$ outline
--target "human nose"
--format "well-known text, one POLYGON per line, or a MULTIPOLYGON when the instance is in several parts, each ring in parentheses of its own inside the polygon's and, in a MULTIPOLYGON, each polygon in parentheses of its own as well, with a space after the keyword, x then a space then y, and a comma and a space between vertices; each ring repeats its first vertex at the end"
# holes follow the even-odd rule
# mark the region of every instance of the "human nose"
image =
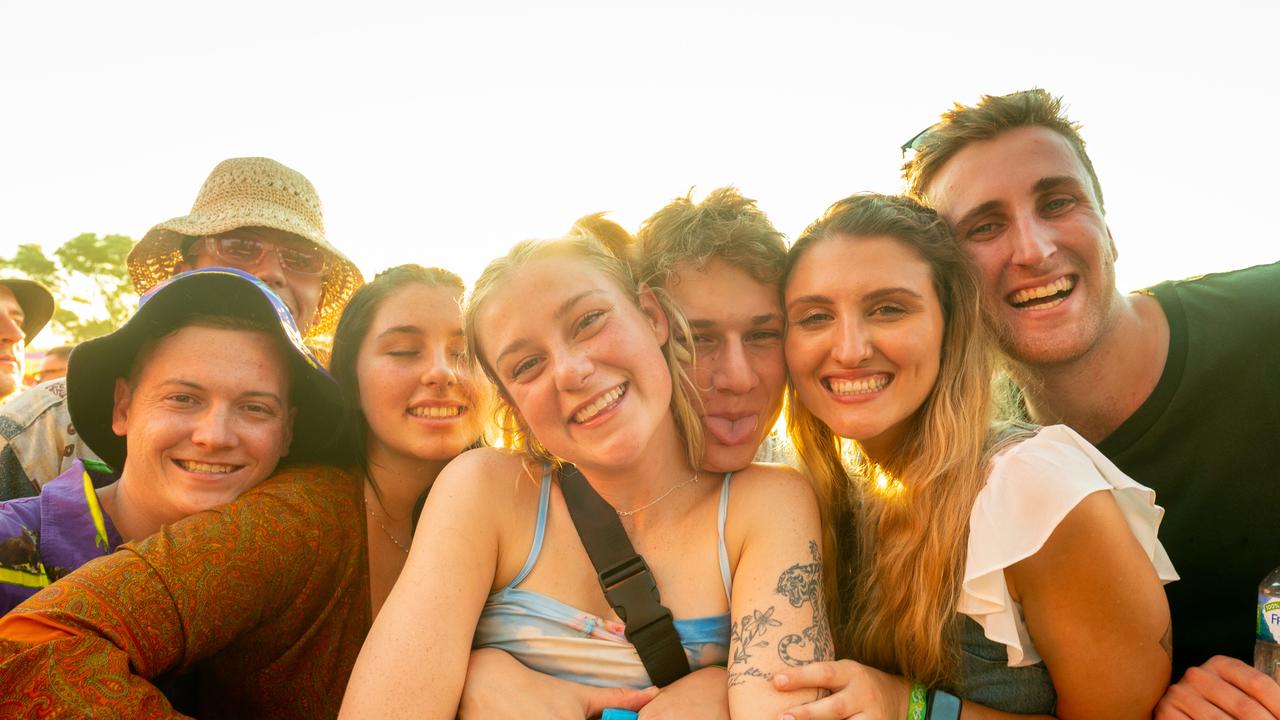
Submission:
POLYGON ((874 345, 864 325, 855 318, 846 318, 838 324, 833 342, 832 358, 842 365, 852 367, 859 365, 871 358, 874 353, 874 345))
POLYGON ((7 312, 0 312, 0 340, 12 344, 17 344, 25 339, 25 334, 20 323, 7 312))
POLYGON ((1012 249, 1012 262, 1017 265, 1033 267, 1041 265, 1057 251, 1051 227, 1038 217, 1022 217, 1014 223, 1011 235, 1012 249))
POLYGON ((712 387, 719 391, 735 394, 745 394, 755 388, 759 383, 759 377, 752 366, 744 345, 740 340, 731 340, 725 342, 720 352, 712 363, 711 372, 712 387))
POLYGON ((557 388, 561 390, 577 390, 582 388, 593 371, 594 366, 584 353, 568 350, 558 354, 554 374, 557 388))
POLYGON ((232 420, 230 408, 219 404, 213 404, 199 417, 197 424, 192 435, 192 441, 195 445, 208 448, 223 448, 235 445, 236 435, 232 426, 232 420))
POLYGON ((284 288, 287 284, 284 269, 281 263, 277 246, 263 246, 263 251, 259 258, 253 263, 253 267, 247 269, 266 284, 274 289, 284 288))
POLYGON ((456 362, 446 348, 441 348, 426 354, 427 362, 420 379, 421 383, 425 386, 447 386, 457 383, 457 371, 456 362))

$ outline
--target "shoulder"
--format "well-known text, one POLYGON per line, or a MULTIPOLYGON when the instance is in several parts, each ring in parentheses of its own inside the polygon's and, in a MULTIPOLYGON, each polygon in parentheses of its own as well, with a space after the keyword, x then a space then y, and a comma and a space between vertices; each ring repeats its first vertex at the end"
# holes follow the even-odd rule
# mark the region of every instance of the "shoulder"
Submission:
POLYGON ((528 468, 524 456, 509 450, 485 447, 466 451, 454 458, 440 473, 432 488, 432 495, 442 488, 450 488, 450 492, 468 488, 474 491, 487 492, 511 482, 514 478, 526 478, 541 479, 542 471, 540 467, 528 468))
POLYGON ((261 484, 215 512, 236 522, 266 521, 272 524, 294 524, 300 530, 313 527, 325 531, 337 530, 344 533, 342 526, 350 524, 349 518, 362 500, 358 479, 348 471, 333 466, 313 465, 300 465, 283 467, 261 484))
POLYGON ((1145 291, 1160 298, 1174 292, 1182 301, 1209 308, 1217 307, 1226 308, 1236 307, 1243 303, 1249 304, 1249 316, 1255 320, 1261 317, 1280 317, 1280 263, 1272 263, 1227 272, 1213 273, 1195 277, 1164 282, 1145 291))
POLYGON ((787 465, 779 464, 754 463, 734 473, 730 481, 731 487, 730 494, 746 500, 764 503, 787 500, 798 501, 813 500, 815 496, 812 486, 806 477, 797 470, 787 465))

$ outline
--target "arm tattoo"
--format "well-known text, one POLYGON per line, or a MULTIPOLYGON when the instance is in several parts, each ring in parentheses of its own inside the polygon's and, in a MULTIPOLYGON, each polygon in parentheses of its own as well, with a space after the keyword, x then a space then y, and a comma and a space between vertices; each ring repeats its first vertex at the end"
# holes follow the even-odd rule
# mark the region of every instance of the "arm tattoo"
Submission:
POLYGON ((792 565, 779 577, 776 593, 786 596, 792 607, 801 608, 807 603, 811 605, 812 620, 810 625, 799 634, 789 634, 778 645, 779 656, 787 665, 798 666, 834 658, 833 646, 828 624, 822 589, 823 579, 823 569, 816 542, 810 539, 809 546, 812 563, 792 565), (812 647, 810 657, 797 656, 792 650, 793 646, 800 648, 812 647))
MULTIPOLYGON (((809 546, 812 562, 794 564, 780 575, 775 592, 786 598, 791 606, 798 609, 809 603, 811 607, 811 624, 799 633, 787 634, 776 644, 779 658, 788 666, 797 666, 834 658, 831 636, 829 631, 822 589, 823 570, 816 542, 811 540, 809 546), (807 656, 796 652, 805 648, 811 649, 807 656)), ((750 676, 769 681, 773 675, 750 663, 754 649, 768 647, 770 643, 765 637, 770 628, 782 626, 782 622, 773 618, 776 606, 771 606, 764 610, 754 610, 731 625, 732 656, 729 665, 729 686, 742 685, 750 676)))

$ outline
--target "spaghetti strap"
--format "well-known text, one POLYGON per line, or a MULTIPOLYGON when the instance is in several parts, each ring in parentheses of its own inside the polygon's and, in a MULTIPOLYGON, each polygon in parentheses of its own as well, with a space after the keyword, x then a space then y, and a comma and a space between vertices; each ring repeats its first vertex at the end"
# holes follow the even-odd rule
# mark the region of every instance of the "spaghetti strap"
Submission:
POLYGON ((719 503, 717 524, 718 536, 718 550, 720 569, 727 600, 731 605, 732 599, 732 579, 730 574, 727 550, 725 543, 725 527, 727 515, 730 482, 733 472, 726 472, 723 479, 719 503))
POLYGON ((551 468, 548 464, 545 469, 540 488, 538 512, 534 539, 528 556, 522 568, 512 582, 505 589, 510 590, 519 585, 528 575, 536 564, 543 543, 548 512, 550 491, 552 480, 551 468))

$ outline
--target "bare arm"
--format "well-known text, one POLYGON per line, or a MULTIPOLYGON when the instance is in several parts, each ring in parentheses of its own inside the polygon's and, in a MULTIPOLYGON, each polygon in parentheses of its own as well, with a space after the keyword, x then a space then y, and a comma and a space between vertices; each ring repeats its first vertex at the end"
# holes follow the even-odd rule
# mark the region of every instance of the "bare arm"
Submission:
POLYGON ((819 542, 820 530, 817 504, 810 487, 797 473, 780 469, 769 469, 751 477, 741 477, 742 483, 735 487, 730 519, 741 529, 741 552, 733 575, 732 620, 728 674, 730 715, 734 718, 775 718, 786 708, 814 696, 813 691, 781 692, 770 681, 774 674, 815 662, 834 658, 823 598, 823 568, 819 542))
POLYGON ((482 607, 493 583, 498 553, 498 525, 492 507, 497 493, 510 492, 511 462, 495 451, 483 450, 464 454, 447 466, 436 480, 421 517, 404 570, 375 621, 355 665, 340 711, 341 718, 389 718, 408 717, 447 720, 455 718, 462 694, 472 640, 482 607), (493 482, 498 473, 506 475, 502 482, 493 482))
MULTIPOLYGON (((1028 629, 1054 680, 1060 718, 1147 718, 1166 684, 1171 663, 1167 641, 1169 618, 1165 595, 1151 563, 1132 534, 1111 495, 1106 491, 1090 494, 1071 511, 1036 554, 1006 569, 1006 576, 1021 601, 1028 629)), ((909 683, 904 679, 846 660, 793 670, 774 680, 783 688, 828 688, 834 692, 829 698, 787 711, 797 720, 844 718, 865 712, 867 718, 898 718, 905 715, 909 683)), ((965 701, 962 716, 968 720, 1022 717, 965 701)))

